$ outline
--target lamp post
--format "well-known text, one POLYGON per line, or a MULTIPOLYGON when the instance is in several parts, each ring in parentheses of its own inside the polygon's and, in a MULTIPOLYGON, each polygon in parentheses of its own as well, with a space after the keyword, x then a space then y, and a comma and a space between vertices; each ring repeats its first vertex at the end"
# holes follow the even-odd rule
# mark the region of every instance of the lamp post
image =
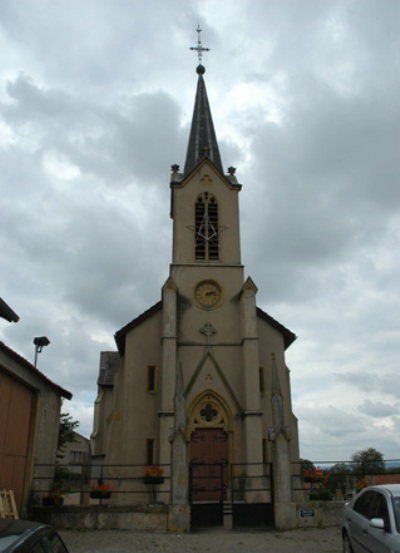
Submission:
POLYGON ((37 360, 38 354, 42 352, 43 347, 47 346, 50 344, 50 340, 45 336, 41 336, 43 337, 35 337, 33 341, 33 342, 35 346, 35 354, 34 365, 36 368, 37 364, 37 360))

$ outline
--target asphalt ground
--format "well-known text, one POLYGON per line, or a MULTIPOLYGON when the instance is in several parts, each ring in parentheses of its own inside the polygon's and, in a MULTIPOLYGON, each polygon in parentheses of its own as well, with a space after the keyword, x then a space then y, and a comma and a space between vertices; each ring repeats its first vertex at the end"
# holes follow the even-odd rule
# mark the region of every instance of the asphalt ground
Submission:
POLYGON ((128 552, 141 553, 195 553, 199 552, 222 553, 342 553, 340 528, 333 527, 324 529, 302 529, 284 532, 238 531, 226 530, 221 528, 201 531, 185 534, 142 533, 129 531, 105 530, 84 530, 80 531, 64 530, 60 533, 71 553, 124 553, 128 552))

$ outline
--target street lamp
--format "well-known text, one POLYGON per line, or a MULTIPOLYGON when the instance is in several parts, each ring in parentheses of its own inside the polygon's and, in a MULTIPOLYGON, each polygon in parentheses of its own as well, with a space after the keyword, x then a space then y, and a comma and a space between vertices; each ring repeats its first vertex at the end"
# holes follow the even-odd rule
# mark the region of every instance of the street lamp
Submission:
POLYGON ((34 365, 36 368, 37 364, 37 360, 38 354, 42 352, 43 347, 47 346, 50 344, 50 340, 45 336, 41 336, 43 337, 35 337, 33 341, 33 342, 35 346, 35 354, 34 365))

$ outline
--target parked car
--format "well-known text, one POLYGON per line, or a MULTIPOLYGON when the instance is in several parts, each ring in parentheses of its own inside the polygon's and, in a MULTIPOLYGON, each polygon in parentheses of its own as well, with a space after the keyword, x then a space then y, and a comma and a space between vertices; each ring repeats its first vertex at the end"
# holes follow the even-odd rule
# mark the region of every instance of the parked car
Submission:
POLYGON ((68 553, 68 550, 61 538, 51 526, 41 523, 23 520, 5 519, 0 519, 0 553, 68 553))
POLYGON ((400 553, 400 484, 385 485, 369 486, 356 495, 350 502, 346 503, 343 510, 342 527, 343 553, 400 553))

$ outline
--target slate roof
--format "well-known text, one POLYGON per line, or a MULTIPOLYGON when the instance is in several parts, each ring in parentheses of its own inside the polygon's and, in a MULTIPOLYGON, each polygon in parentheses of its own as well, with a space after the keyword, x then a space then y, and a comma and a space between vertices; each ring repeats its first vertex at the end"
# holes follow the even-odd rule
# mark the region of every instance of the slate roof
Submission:
MULTIPOLYGON (((63 397, 69 400, 72 398, 72 393, 66 390, 53 382, 47 377, 42 373, 33 365, 27 360, 19 354, 6 345, 4 342, 0 341, 0 351, 2 351, 15 361, 17 363, 22 366, 30 372, 34 374, 54 388, 63 397)), ((7 367, 4 368, 7 370, 7 367)))
POLYGON ((205 72, 204 66, 200 64, 197 68, 198 78, 198 82, 190 134, 184 171, 185 178, 199 161, 205 157, 210 159, 223 174, 223 171, 221 159, 207 94, 205 83, 203 76, 205 72))
MULTIPOLYGON (((143 322, 161 309, 162 309, 162 301, 159 301, 119 330, 115 333, 114 337, 121 357, 125 355, 125 337, 131 330, 143 322)), ((283 335, 285 350, 297 339, 297 336, 283 325, 277 321, 260 308, 257 306, 257 316, 258 316, 269 324, 283 335)))
POLYGON ((161 300, 155 304, 133 320, 116 332, 114 336, 120 355, 124 357, 125 351, 125 338, 128 332, 140 324, 162 308, 162 302, 161 300))
POLYGON ((261 308, 257 307, 257 315, 268 323, 279 332, 283 335, 284 340, 285 350, 297 339, 297 336, 292 332, 265 312, 261 308))

